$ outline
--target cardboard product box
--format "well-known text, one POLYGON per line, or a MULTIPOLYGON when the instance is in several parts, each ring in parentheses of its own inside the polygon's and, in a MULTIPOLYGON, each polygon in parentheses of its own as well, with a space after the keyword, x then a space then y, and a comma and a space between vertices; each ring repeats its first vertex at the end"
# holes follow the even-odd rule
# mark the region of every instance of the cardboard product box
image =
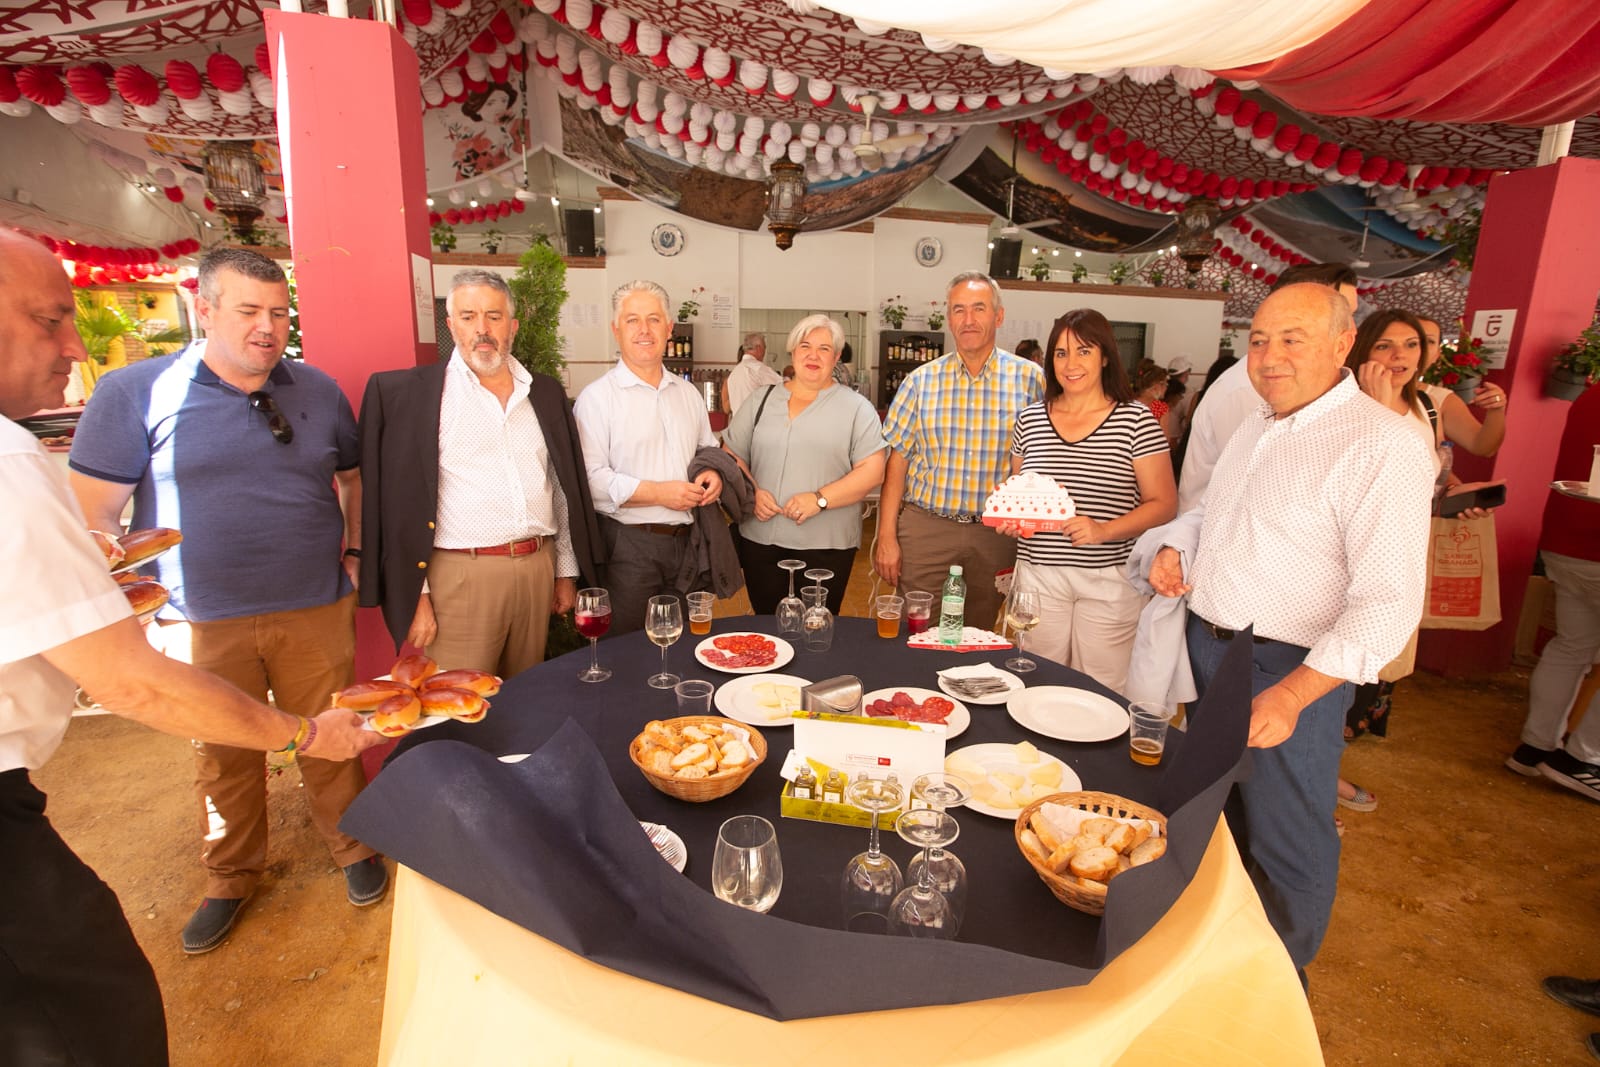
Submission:
MULTIPOLYGON (((864 772, 877 779, 894 773, 907 793, 906 803, 911 804, 910 787, 917 776, 943 769, 946 728, 941 724, 909 723, 897 719, 798 711, 794 715, 794 749, 787 755, 781 775, 786 779, 780 801, 781 816, 866 828, 870 825, 870 813, 851 804, 794 798, 792 781, 802 762, 809 763, 821 784, 831 770, 838 770, 849 780, 864 772)), ((879 829, 891 830, 903 807, 879 814, 879 829)))

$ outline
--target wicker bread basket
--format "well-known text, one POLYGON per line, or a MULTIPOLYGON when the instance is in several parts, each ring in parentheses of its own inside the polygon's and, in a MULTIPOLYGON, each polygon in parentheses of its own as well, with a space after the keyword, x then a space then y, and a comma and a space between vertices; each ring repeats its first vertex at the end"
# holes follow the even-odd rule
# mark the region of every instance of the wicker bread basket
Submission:
POLYGON ((752 759, 738 770, 698 779, 685 779, 659 775, 646 768, 640 758, 645 737, 642 732, 630 744, 629 757, 643 776, 659 791, 681 800, 698 803, 717 799, 736 791, 767 757, 767 744, 761 733, 753 727, 725 718, 714 716, 685 716, 662 720, 666 725, 678 728, 694 725, 714 724, 720 727, 732 727, 749 733, 752 759))
POLYGON ((1053 794, 1035 801, 1022 810, 1014 823, 1014 835, 1019 851, 1058 900, 1072 908, 1092 915, 1104 915, 1106 893, 1082 887, 1071 874, 1058 874, 1040 862, 1021 844, 1021 833, 1029 827, 1029 820, 1046 803, 1056 803, 1095 815, 1114 818, 1143 818, 1157 823, 1165 836, 1167 823, 1166 817, 1154 809, 1122 797, 1100 792, 1083 791, 1053 794))

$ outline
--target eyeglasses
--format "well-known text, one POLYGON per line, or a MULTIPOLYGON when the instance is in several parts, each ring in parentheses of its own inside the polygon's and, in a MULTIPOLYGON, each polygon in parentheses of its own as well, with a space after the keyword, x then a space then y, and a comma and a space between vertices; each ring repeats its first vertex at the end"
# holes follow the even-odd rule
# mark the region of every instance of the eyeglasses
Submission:
POLYGON ((292 425, 277 407, 271 395, 264 391, 256 391, 248 394, 248 401, 252 409, 261 412, 267 416, 270 431, 277 442, 286 445, 292 442, 294 434, 292 425))

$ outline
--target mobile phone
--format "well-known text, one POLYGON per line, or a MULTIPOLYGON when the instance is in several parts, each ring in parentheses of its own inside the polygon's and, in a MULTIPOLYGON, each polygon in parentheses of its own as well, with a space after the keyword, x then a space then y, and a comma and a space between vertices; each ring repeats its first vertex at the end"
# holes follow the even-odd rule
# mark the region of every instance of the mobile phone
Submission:
POLYGON ((1439 513, 1441 517, 1454 517, 1466 510, 1474 508, 1490 509, 1504 505, 1506 498, 1506 485, 1500 484, 1480 488, 1471 492, 1445 496, 1442 500, 1439 513))

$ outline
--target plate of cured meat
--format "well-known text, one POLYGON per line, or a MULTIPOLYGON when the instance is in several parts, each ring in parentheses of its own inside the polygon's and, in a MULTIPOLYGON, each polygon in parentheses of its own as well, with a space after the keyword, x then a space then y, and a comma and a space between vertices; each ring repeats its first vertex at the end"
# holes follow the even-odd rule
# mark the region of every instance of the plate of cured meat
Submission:
POLYGON ((702 665, 721 672, 733 674, 753 674, 776 669, 789 663, 794 658, 794 649, 790 642, 764 634, 752 632, 734 632, 704 639, 695 647, 695 657, 702 665))
POLYGON ((970 712, 964 704, 936 691, 914 687, 881 688, 865 694, 862 699, 862 714, 869 717, 895 717, 904 721, 934 723, 946 725, 946 738, 953 738, 966 730, 971 722, 970 712))

